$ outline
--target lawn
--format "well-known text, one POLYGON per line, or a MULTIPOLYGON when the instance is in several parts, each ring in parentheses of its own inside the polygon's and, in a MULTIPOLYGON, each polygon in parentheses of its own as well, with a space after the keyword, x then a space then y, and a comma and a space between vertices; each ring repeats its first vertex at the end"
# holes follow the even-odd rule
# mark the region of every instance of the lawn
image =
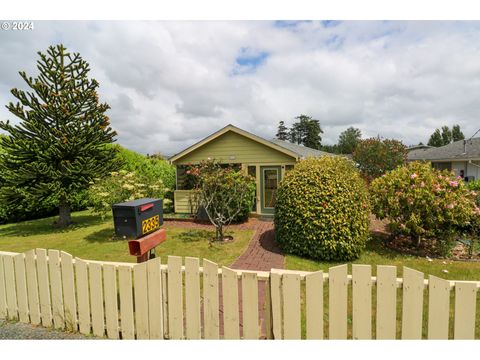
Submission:
MULTIPOLYGON (((4 225, 0 225, 0 251, 22 252, 36 248, 41 248, 62 250, 83 259, 125 262, 135 262, 136 258, 128 254, 128 241, 113 238, 114 231, 112 218, 110 215, 104 220, 88 211, 72 213, 74 224, 67 229, 59 229, 52 226, 53 218, 48 218, 4 225)), ((169 226, 169 222, 165 222, 163 226, 167 231, 167 241, 158 246, 156 253, 165 262, 168 255, 187 256, 205 258, 225 266, 231 265, 244 251, 253 235, 253 230, 236 230, 229 233, 234 236, 235 241, 229 243, 209 245, 208 238, 215 236, 212 231, 182 228, 169 226)))
MULTIPOLYGON (((376 275, 376 265, 397 265, 397 277, 402 277, 403 266, 405 266, 425 273, 427 278, 429 274, 450 280, 476 280, 480 281, 480 262, 474 262, 456 261, 441 259, 433 259, 429 262, 426 258, 407 255, 397 252, 385 246, 380 235, 373 234, 371 240, 367 243, 367 247, 360 257, 356 260, 348 263, 372 265, 372 274, 376 275)), ((292 255, 286 255, 286 268, 294 270, 314 271, 321 270, 326 271, 330 267, 346 263, 347 262, 328 262, 311 260, 292 255)))

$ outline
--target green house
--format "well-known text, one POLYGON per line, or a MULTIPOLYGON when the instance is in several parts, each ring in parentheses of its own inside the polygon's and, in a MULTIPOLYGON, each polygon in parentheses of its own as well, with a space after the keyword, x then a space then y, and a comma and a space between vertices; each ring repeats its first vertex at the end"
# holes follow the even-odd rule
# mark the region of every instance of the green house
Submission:
POLYGON ((293 168, 295 163, 307 157, 332 156, 332 154, 277 139, 273 140, 267 140, 231 125, 227 126, 171 157, 170 162, 176 166, 176 189, 174 195, 175 213, 195 213, 195 204, 194 193, 188 184, 186 172, 189 165, 196 164, 203 160, 214 159, 220 163, 238 168, 252 176, 256 179, 256 198, 251 214, 264 215, 273 214, 276 200, 276 192, 279 184, 287 172, 293 168))

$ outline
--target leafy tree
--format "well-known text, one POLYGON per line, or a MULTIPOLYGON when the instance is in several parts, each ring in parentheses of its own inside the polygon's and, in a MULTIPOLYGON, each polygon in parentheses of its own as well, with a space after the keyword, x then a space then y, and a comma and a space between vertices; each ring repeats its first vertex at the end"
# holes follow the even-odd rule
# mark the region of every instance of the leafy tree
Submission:
POLYGON ((19 101, 15 104, 11 102, 7 105, 8 110, 21 120, 18 125, 11 125, 9 121, 0 122, 0 128, 9 133, 9 137, 1 139, 0 146, 6 151, 0 158, 0 171, 3 175, 4 187, 1 195, 9 201, 14 201, 20 197, 19 189, 36 199, 52 199, 59 209, 58 225, 63 227, 71 223, 71 205, 76 194, 87 189, 94 178, 101 178, 118 168, 119 163, 115 161, 115 150, 107 145, 114 141, 116 134, 110 126, 109 119, 105 114, 109 108, 108 104, 99 102, 97 91, 99 85, 96 80, 88 78, 89 64, 77 53, 69 53, 63 45, 49 47, 46 54, 38 52, 40 58, 36 64, 40 72, 37 78, 28 77, 24 71, 19 73, 30 89, 29 93, 18 89, 12 89, 11 93, 19 101))
POLYGON ((453 125, 452 130, 447 126, 442 126, 441 133, 439 129, 435 129, 434 133, 430 137, 428 145, 437 147, 444 146, 456 141, 465 139, 464 135, 461 130, 459 125, 453 125))
POLYGON ((340 134, 338 144, 339 149, 341 154, 352 154, 355 147, 361 139, 361 131, 357 128, 350 127, 340 134))
POLYGON ((444 126, 443 125, 441 134, 443 145, 447 145, 451 143, 452 141, 452 133, 448 126, 444 126))
POLYGON ((353 160, 357 163, 362 174, 366 179, 371 180, 384 174, 388 171, 392 170, 406 162, 407 154, 406 146, 398 140, 390 139, 381 140, 380 138, 371 138, 369 139, 361 140, 356 147, 353 153, 353 160))
POLYGON ((339 154, 341 153, 339 148, 338 144, 333 144, 335 145, 321 145, 321 146, 320 150, 334 154, 339 154))
POLYGON ((430 146, 437 147, 443 146, 443 140, 439 129, 435 129, 434 133, 431 135, 427 144, 430 146))
POLYGON ((252 208, 255 189, 255 182, 253 178, 245 174, 230 167, 222 167, 215 160, 210 160, 201 163, 197 168, 192 170, 198 175, 198 184, 197 188, 199 193, 200 203, 204 208, 210 221, 216 227, 216 241, 222 241, 225 239, 224 232, 224 227, 229 225, 240 213, 246 209, 250 210, 252 208))
POLYGON ((298 121, 293 124, 289 134, 290 141, 294 143, 301 144, 308 147, 315 149, 321 149, 321 141, 322 139, 320 135, 323 131, 321 128, 319 120, 313 119, 309 116, 303 114, 296 117, 298 121))
POLYGON ((288 140, 289 135, 288 132, 288 128, 284 125, 284 121, 280 121, 279 124, 276 136, 277 139, 285 141, 288 140))
POLYGON ((452 139, 454 142, 457 141, 465 139, 465 137, 462 131, 461 130, 459 125, 454 125, 451 132, 452 134, 452 139))

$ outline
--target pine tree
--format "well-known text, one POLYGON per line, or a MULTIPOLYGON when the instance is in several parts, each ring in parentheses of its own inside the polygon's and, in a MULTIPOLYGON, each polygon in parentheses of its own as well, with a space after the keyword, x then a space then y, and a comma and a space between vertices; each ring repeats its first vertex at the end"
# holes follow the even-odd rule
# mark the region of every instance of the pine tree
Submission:
POLYGON ((361 139, 361 133, 360 129, 350 127, 341 133, 339 137, 338 146, 340 153, 345 154, 352 154, 355 147, 361 139))
POLYGON ((11 92, 18 102, 8 104, 7 109, 20 120, 19 125, 11 125, 9 121, 0 121, 0 127, 10 135, 0 140, 0 145, 5 152, 0 159, 0 169, 4 182, 1 196, 10 201, 15 201, 19 194, 18 189, 37 200, 54 198, 59 210, 58 226, 66 226, 71 223, 71 203, 76 194, 88 188, 90 183, 96 178, 100 178, 117 169, 119 164, 115 161, 115 151, 109 144, 115 141, 116 132, 110 127, 109 118, 104 114, 110 107, 105 103, 99 103, 97 92, 98 82, 87 77, 90 70, 88 63, 77 53, 70 54, 63 45, 49 47, 46 54, 38 52, 40 58, 37 62, 37 67, 40 73, 36 78, 28 77, 24 71, 19 73, 31 90, 27 91, 12 88, 11 92))
POLYGON ((428 143, 429 146, 438 147, 443 146, 443 140, 439 129, 435 129, 434 133, 430 136, 428 143))
POLYGON ((289 135, 288 130, 288 128, 284 125, 284 121, 280 121, 279 123, 278 130, 276 136, 277 139, 285 141, 288 140, 289 135))
POLYGON ((465 139, 465 137, 462 131, 461 130, 459 125, 454 125, 451 132, 452 134, 452 138, 454 142, 457 141, 465 139))
POLYGON ((321 141, 322 139, 320 135, 323 131, 318 120, 313 119, 309 116, 308 116, 302 114, 294 118, 300 121, 294 123, 290 131, 290 140, 291 142, 299 144, 316 149, 321 149, 321 141))

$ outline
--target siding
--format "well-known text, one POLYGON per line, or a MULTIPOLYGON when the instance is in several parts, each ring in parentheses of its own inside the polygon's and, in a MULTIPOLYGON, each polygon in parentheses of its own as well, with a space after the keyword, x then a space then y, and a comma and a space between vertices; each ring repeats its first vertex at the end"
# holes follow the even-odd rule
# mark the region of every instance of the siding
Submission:
POLYGON ((190 214, 191 212, 190 198, 191 190, 175 190, 174 193, 174 209, 175 213, 186 214, 190 214))
POLYGON ((174 162, 174 164, 182 164, 197 163, 208 158, 212 158, 224 163, 267 163, 265 164, 277 163, 294 162, 295 158, 236 133, 229 131, 195 150, 187 154, 183 157, 174 162))

